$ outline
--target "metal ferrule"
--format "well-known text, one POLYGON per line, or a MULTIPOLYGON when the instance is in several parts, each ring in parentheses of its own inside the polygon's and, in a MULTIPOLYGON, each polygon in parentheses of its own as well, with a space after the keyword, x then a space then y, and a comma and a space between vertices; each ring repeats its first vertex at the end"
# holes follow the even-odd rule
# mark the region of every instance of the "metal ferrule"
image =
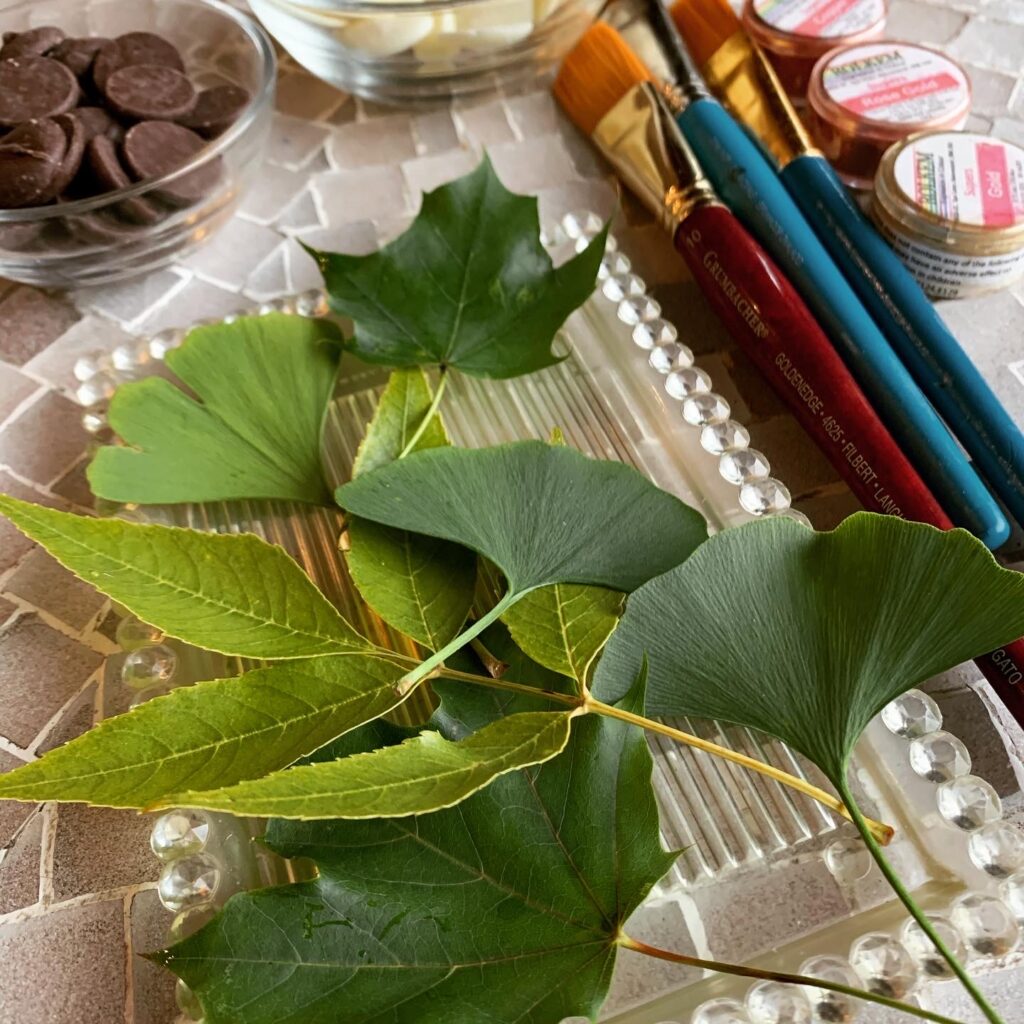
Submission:
POLYGON ((739 121, 748 127, 775 159, 781 169, 798 156, 817 152, 808 133, 784 92, 774 72, 760 48, 740 30, 725 41, 706 63, 703 70, 709 85, 739 121))
POLYGON ((633 87, 601 120, 591 136, 593 141, 613 166, 622 180, 673 234, 680 224, 698 206, 717 204, 718 200, 692 152, 685 142, 668 107, 654 84, 645 82, 633 87))

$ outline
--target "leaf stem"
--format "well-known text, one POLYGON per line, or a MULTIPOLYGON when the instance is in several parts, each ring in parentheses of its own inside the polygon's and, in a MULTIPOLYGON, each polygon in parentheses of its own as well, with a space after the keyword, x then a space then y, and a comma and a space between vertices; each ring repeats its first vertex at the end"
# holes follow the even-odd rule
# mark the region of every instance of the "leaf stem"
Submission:
POLYGON ((654 947, 623 934, 617 940, 617 944, 624 948, 655 958, 726 974, 824 989, 904 1012, 940 1024, 960 1024, 955 1020, 927 1010, 897 1001, 885 996, 812 977, 785 973, 697 958, 654 947))
POLYGON ((984 996, 966 970, 933 927, 931 922, 915 901, 884 855, 855 800, 847 782, 843 780, 836 785, 851 814, 851 819, 857 828, 884 877, 896 895, 930 940, 981 1011, 991 1024, 1005 1024, 984 996))
POLYGON ((517 683, 499 678, 484 676, 452 670, 446 667, 440 671, 440 678, 469 682, 477 685, 514 692, 537 698, 542 698, 572 707, 583 707, 583 702, 581 698, 548 690, 543 690, 530 685, 517 683))
POLYGON ((430 405, 412 436, 400 453, 397 459, 402 459, 414 451, 433 418, 437 413, 446 388, 448 377, 446 367, 441 367, 438 384, 430 405))
MULTIPOLYGON (((836 797, 804 780, 766 763, 693 735, 671 727, 661 722, 643 717, 607 704, 588 696, 586 704, 589 710, 610 717, 616 718, 669 737, 679 742, 742 766, 801 792, 846 818, 856 823, 851 811, 836 797)), ((865 825, 872 834, 872 838, 885 845, 891 841, 894 831, 890 826, 874 821, 865 821, 865 825)))

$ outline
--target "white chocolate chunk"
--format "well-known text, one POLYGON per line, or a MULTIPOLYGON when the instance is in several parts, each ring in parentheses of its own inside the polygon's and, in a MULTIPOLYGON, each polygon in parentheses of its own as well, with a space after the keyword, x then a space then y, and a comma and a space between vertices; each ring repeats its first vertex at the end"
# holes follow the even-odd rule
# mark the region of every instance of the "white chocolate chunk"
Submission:
POLYGON ((344 45, 373 57, 393 56, 415 46, 430 35, 434 28, 434 17, 430 14, 398 14, 394 15, 374 15, 353 17, 347 26, 337 31, 337 36, 344 45))

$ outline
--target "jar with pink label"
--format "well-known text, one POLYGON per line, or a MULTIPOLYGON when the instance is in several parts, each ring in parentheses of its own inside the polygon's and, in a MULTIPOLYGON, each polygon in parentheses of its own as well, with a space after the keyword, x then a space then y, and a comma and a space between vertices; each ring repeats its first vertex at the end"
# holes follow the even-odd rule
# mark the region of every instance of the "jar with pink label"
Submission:
POLYGON ((923 132, 893 146, 885 155, 877 171, 872 211, 876 223, 927 293, 936 298, 960 298, 1006 287, 1024 274, 1024 149, 1007 142, 971 132, 923 132))
POLYGON ((784 90, 798 106, 803 104, 814 64, 827 52, 838 46, 879 39, 883 34, 887 16, 887 0, 745 0, 742 16, 744 25, 752 38, 761 46, 777 73, 784 90))
POLYGON ((885 41, 839 47, 824 55, 813 68, 808 93, 807 123, 817 143, 846 183, 857 188, 870 188, 882 156, 892 144, 921 131, 958 129, 964 125, 971 107, 971 85, 967 74, 957 62, 930 48, 900 41, 885 41))

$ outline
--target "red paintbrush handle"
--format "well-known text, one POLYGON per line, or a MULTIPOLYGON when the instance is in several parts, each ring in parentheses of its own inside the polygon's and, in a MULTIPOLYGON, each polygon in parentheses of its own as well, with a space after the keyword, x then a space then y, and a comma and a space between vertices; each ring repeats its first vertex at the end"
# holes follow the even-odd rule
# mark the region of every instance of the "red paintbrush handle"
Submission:
POLYGON ((675 244, 720 320, 864 505, 870 509, 950 529, 952 524, 886 429, 792 285, 728 210, 718 205, 695 209, 676 231, 675 244))
POLYGON ((1024 724, 1024 638, 1013 642, 995 651, 975 659, 975 663, 989 682, 1000 699, 1014 717, 1018 723, 1024 724))

